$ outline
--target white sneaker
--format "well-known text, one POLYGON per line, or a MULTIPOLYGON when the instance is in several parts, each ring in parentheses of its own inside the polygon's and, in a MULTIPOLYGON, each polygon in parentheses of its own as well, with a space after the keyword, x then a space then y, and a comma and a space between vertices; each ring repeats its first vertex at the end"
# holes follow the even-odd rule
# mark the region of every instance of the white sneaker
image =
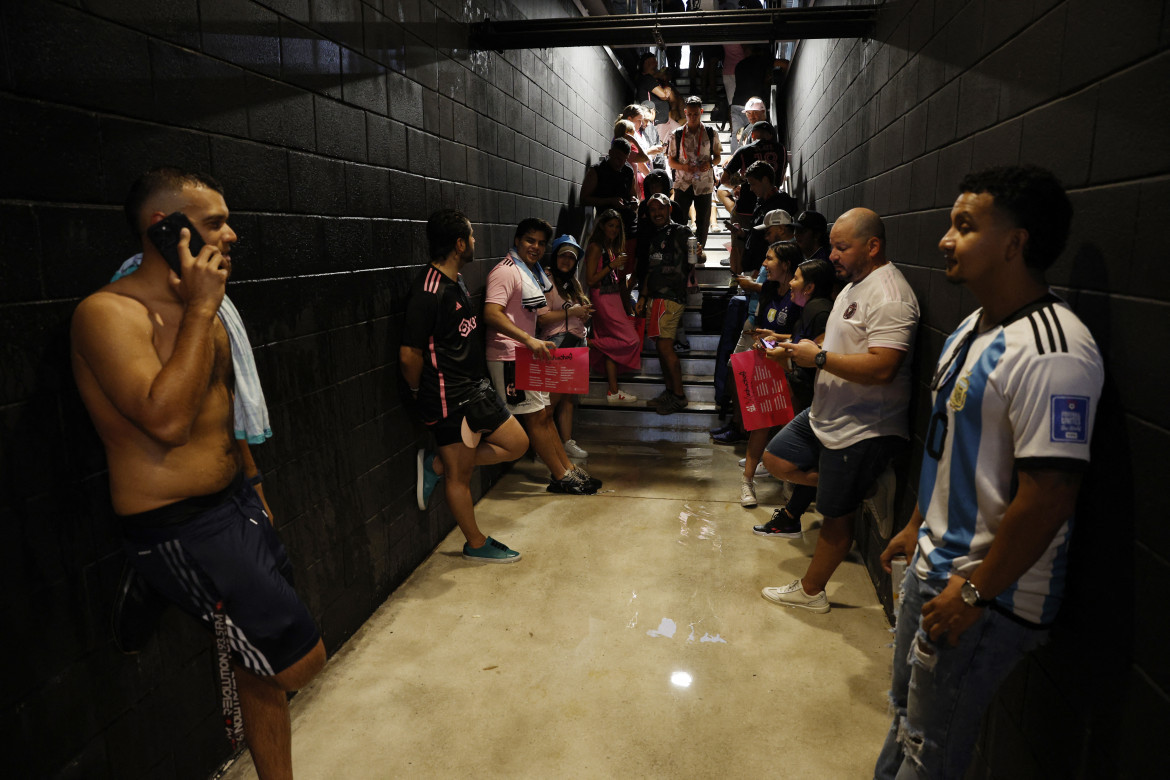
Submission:
POLYGON ((588 457, 589 453, 582 448, 572 439, 571 439, 564 442, 564 449, 567 455, 571 458, 577 458, 582 459, 588 457))
MULTIPOLYGON (((766 477, 771 476, 761 461, 758 463, 754 473, 754 477, 766 477)), ((738 465, 742 470, 746 465, 746 458, 742 458, 738 460, 738 465)))
POLYGON ((757 506, 757 499, 754 482, 744 480, 741 484, 741 506, 749 508, 757 506))
POLYGON ((876 521, 881 538, 886 540, 891 537, 894 520, 894 501, 896 486, 896 477, 891 463, 875 482, 873 495, 865 499, 864 503, 876 521))
POLYGON ((619 389, 618 393, 611 393, 607 392, 606 397, 607 403, 612 404, 629 404, 636 403, 638 400, 637 396, 625 393, 625 392, 619 389))
POLYGON ((780 587, 767 587, 762 589, 762 594, 764 598, 776 604, 807 609, 816 613, 826 613, 831 611, 826 592, 822 591, 815 596, 811 596, 804 591, 800 581, 798 578, 788 585, 780 587))

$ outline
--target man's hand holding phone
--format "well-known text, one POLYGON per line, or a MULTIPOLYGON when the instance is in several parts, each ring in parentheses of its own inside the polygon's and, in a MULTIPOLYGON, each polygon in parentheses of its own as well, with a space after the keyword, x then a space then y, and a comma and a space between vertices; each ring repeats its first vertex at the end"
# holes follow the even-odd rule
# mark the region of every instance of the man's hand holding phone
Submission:
POLYGON ((213 314, 218 311, 224 297, 229 273, 228 263, 216 247, 209 245, 204 245, 197 255, 192 255, 190 248, 190 232, 186 227, 181 230, 178 246, 181 269, 181 276, 172 271, 170 281, 188 308, 200 308, 205 307, 213 314))

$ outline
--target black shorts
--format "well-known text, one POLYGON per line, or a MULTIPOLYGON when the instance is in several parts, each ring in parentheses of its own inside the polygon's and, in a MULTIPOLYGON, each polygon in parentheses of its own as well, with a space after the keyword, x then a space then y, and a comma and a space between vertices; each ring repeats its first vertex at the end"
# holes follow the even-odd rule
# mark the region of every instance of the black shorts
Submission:
POLYGON ((473 397, 464 403, 452 414, 428 425, 434 434, 437 446, 441 447, 462 442, 462 422, 466 418, 470 431, 489 434, 495 431, 512 416, 491 383, 486 378, 477 388, 473 397))
POLYGON ((307 655, 321 638, 315 623, 290 584, 292 564, 270 521, 253 486, 244 483, 221 503, 181 523, 157 527, 124 524, 124 548, 129 561, 154 589, 211 628, 218 604, 227 616, 232 651, 239 663, 254 674, 269 676, 280 673, 307 655))

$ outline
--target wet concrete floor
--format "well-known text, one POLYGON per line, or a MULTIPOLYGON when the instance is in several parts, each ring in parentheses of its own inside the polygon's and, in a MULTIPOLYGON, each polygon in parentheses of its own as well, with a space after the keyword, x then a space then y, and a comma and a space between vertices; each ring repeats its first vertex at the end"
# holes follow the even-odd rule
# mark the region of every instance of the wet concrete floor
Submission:
MULTIPOLYGON (((329 662, 324 672, 292 703, 294 762, 297 778, 761 778, 869 778, 889 722, 886 703, 892 636, 862 564, 851 558, 827 589, 833 611, 820 615, 774 605, 760 597, 761 587, 785 584, 802 574, 815 544, 818 514, 805 515, 803 540, 762 539, 750 531, 783 501, 782 485, 769 477, 756 479, 761 507, 749 510, 739 506, 739 448, 666 443, 610 445, 580 440, 590 453, 587 468, 606 483, 596 497, 556 496, 544 492, 548 474, 538 462, 524 460, 476 506, 481 529, 523 553, 514 565, 479 565, 461 559, 462 534, 456 529, 329 662)), ((233 780, 256 777, 246 755, 225 776, 233 780)))

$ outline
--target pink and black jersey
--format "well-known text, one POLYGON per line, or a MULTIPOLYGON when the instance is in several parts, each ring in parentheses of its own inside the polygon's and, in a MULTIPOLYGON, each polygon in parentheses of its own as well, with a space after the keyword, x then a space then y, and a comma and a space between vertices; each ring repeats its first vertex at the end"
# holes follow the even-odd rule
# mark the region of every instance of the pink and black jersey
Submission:
POLYGON ((420 349, 425 356, 418 397, 418 409, 425 422, 448 417, 475 396, 475 391, 488 375, 482 340, 478 333, 479 321, 462 281, 453 281, 433 266, 428 265, 412 284, 407 306, 401 345, 420 349))

